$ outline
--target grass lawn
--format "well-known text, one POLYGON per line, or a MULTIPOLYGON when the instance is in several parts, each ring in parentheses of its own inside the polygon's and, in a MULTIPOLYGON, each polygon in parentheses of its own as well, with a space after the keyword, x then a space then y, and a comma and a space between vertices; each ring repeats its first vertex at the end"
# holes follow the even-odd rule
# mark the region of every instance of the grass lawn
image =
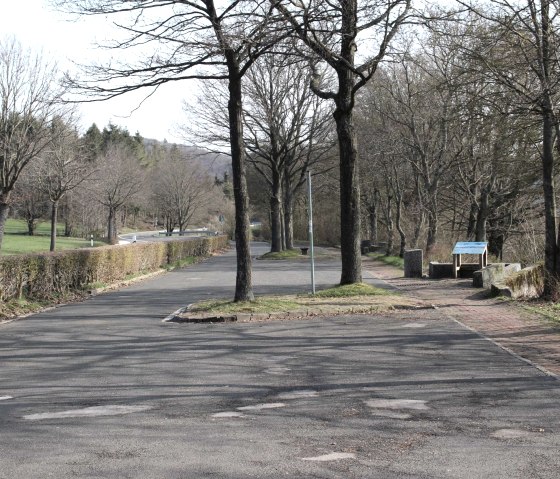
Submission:
POLYGON ((367 256, 384 263, 390 265, 397 267, 404 270, 404 259, 398 256, 388 256, 382 253, 369 253, 367 256))
MULTIPOLYGON (((27 236, 27 225, 23 220, 8 219, 6 226, 0 254, 5 255, 24 254, 42 252, 48 252, 50 247, 50 222, 45 222, 39 223, 37 227, 35 236, 27 236)), ((71 249, 81 248, 90 246, 90 241, 82 238, 69 238, 62 236, 64 229, 60 226, 56 229, 60 236, 57 236, 56 246, 56 250, 71 249)), ((101 242, 94 242, 94 246, 99 246, 105 244, 101 242)))

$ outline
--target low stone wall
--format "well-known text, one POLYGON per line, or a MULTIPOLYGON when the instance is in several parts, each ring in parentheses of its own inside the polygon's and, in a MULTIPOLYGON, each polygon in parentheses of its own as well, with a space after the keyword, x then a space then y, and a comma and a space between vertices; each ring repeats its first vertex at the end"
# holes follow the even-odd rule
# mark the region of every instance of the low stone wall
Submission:
POLYGON ((435 261, 429 263, 429 278, 434 279, 449 278, 453 276, 453 263, 440 263, 435 261))
POLYGON ((478 271, 476 271, 473 277, 473 287, 478 287, 487 289, 491 289, 492 284, 504 282, 506 278, 521 270, 521 265, 518 263, 493 263, 478 271))
POLYGON ((539 297, 543 294, 545 272, 543 263, 522 269, 518 272, 511 275, 502 282, 497 282, 492 284, 492 292, 497 295, 507 296, 515 299, 522 298, 526 299, 539 297))
MULTIPOLYGON (((432 279, 453 278, 453 263, 449 263, 429 262, 429 277, 432 279)), ((463 263, 458 272, 458 278, 472 278, 474 273, 479 267, 479 265, 475 263, 463 263)))

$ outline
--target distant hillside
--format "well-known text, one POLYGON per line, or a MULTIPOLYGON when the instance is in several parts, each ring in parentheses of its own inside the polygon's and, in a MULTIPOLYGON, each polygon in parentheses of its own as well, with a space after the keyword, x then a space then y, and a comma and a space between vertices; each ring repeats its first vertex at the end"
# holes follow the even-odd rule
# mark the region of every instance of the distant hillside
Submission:
POLYGON ((158 150, 169 150, 176 147, 184 156, 190 158, 207 171, 210 176, 218 176, 220 179, 226 173, 231 174, 231 161, 229 156, 221 153, 208 152, 207 150, 193 146, 164 142, 157 140, 144 138, 143 140, 146 151, 148 155, 152 155, 157 158, 158 154, 158 150))

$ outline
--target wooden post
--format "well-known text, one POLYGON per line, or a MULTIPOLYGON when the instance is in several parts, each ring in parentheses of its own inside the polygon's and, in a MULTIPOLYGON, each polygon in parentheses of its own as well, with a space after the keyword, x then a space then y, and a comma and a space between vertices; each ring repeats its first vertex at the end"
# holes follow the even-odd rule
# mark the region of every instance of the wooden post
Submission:
POLYGON ((458 262, 460 263, 459 255, 455 254, 453 254, 453 278, 457 280, 458 262))

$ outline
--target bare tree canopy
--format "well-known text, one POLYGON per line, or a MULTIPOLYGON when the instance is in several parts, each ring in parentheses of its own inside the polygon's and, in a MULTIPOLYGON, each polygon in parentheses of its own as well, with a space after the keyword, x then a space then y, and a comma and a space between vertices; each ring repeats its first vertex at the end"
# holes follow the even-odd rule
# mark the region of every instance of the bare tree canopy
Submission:
POLYGON ((340 163, 341 254, 342 258, 341 284, 362 282, 360 240, 361 231, 359 177, 357 157, 357 145, 353 114, 357 91, 370 81, 388 51, 391 41, 407 18, 411 4, 410 0, 376 1, 339 0, 334 2, 311 0, 294 2, 281 0, 270 0, 274 7, 307 48, 310 66, 313 72, 312 89, 321 98, 334 100, 335 106, 333 114, 336 123, 339 145, 340 163), (324 83, 321 76, 321 64, 326 64, 333 70, 336 80, 332 86, 324 83))
POLYGON ((245 174, 245 149, 243 139, 242 108, 242 79, 255 60, 275 43, 277 35, 271 28, 272 8, 268 1, 237 0, 230 2, 219 2, 212 0, 177 1, 145 0, 119 1, 113 0, 59 0, 56 4, 69 11, 84 15, 106 15, 111 17, 123 36, 107 46, 119 50, 126 50, 126 59, 135 58, 136 62, 121 62, 88 67, 84 81, 72 80, 70 84, 98 99, 106 99, 142 88, 156 89, 166 82, 191 79, 223 79, 229 82, 228 112, 236 219, 235 235, 237 254, 237 271, 235 301, 253 300, 250 250, 249 246, 250 228, 248 210, 248 198, 245 174))
POLYGON ((62 92, 57 82, 57 71, 55 66, 46 64, 42 61, 40 56, 27 51, 13 38, 0 39, 0 247, 8 214, 11 194, 24 168, 44 151, 51 139, 50 123, 53 118, 61 114, 63 109, 60 101, 62 92))
POLYGON ((50 127, 52 138, 39 163, 38 171, 40 188, 46 193, 51 203, 51 236, 50 251, 54 251, 56 246, 56 235, 59 203, 66 194, 83 184, 93 171, 93 167, 84 160, 84 151, 82 142, 75 128, 61 118, 54 118, 50 127))

